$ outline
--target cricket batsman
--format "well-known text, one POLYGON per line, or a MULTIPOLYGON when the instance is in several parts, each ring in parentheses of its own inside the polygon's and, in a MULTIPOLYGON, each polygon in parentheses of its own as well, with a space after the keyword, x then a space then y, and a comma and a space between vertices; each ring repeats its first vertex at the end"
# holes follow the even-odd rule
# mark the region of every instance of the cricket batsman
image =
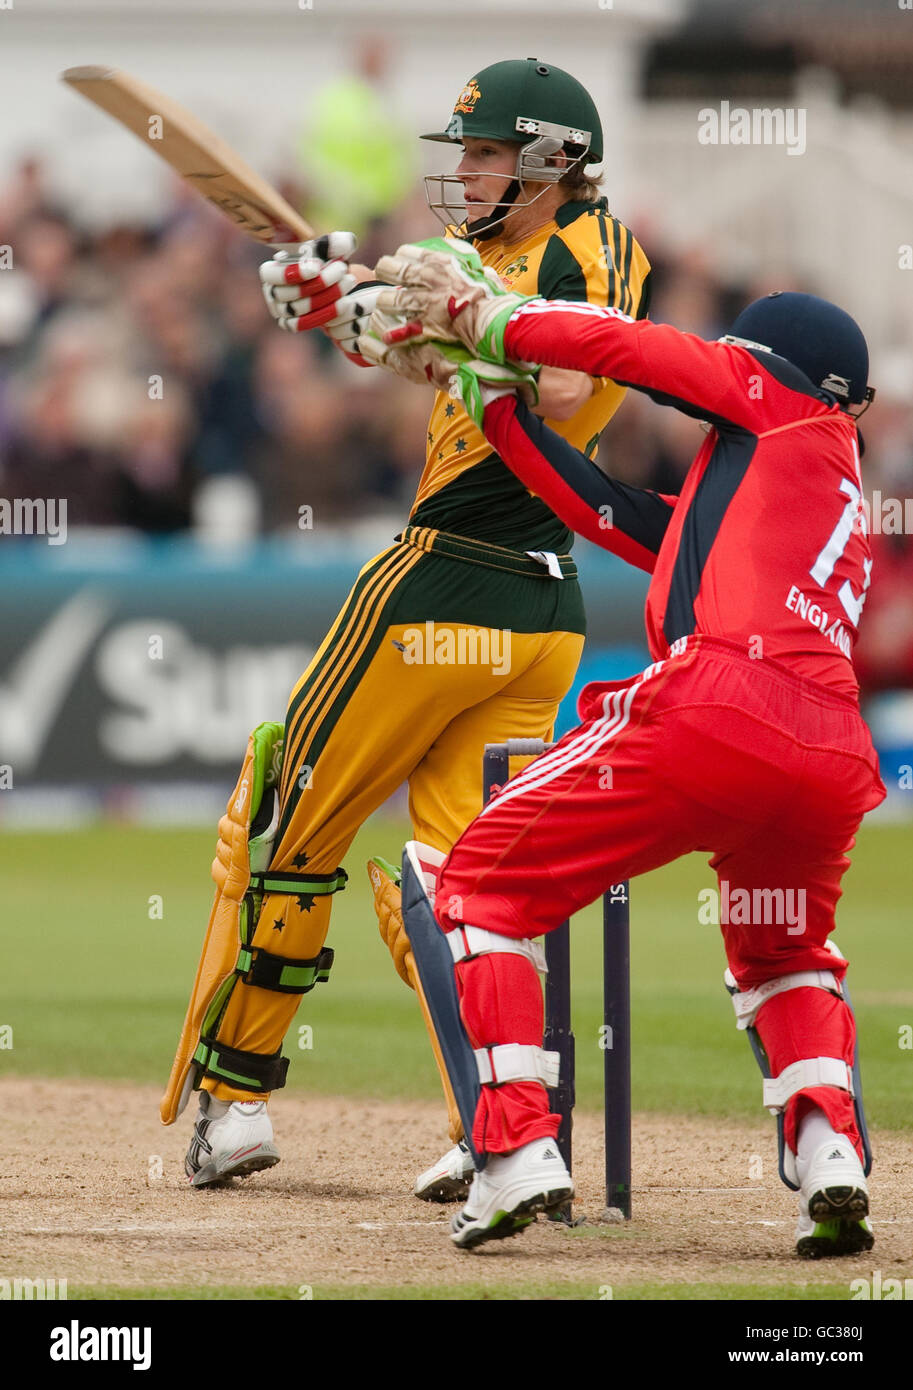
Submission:
MULTIPOLYGON (((213 870, 217 891, 179 1047, 161 1109, 162 1122, 173 1123, 195 1088, 201 1103, 185 1165, 193 1187, 205 1187, 279 1162, 266 1100, 284 1085, 288 1063, 281 1046, 304 993, 328 980, 335 952, 326 944, 334 895, 347 881, 342 863, 356 830, 402 784, 408 781, 410 816, 430 883, 452 844, 480 808, 483 744, 512 737, 549 738, 560 702, 573 681, 584 639, 584 614, 567 525, 510 470, 448 388, 453 363, 430 373, 411 348, 400 369, 438 386, 428 427, 425 465, 408 523, 395 542, 364 566, 336 620, 291 695, 284 725, 262 724, 252 735, 238 784, 222 820, 213 870)), ((456 200, 464 207, 457 234, 474 249, 492 284, 539 296, 617 308, 637 318, 648 312, 649 263, 631 232, 612 215, 585 168, 603 158, 603 136, 594 102, 579 82, 552 64, 530 59, 496 63, 475 74, 461 91, 446 129, 423 137, 462 149, 456 173, 427 181, 429 201, 444 221, 456 200)), ((353 265, 354 237, 338 231, 260 267, 267 305, 284 331, 325 330, 353 362, 371 367, 358 344, 383 286, 365 266, 353 265)), ((532 410, 575 449, 591 455, 625 391, 609 377, 555 367, 534 374, 493 366, 494 377, 522 384, 532 410)), ((402 925, 398 871, 378 860, 369 863, 381 930, 403 980, 416 987, 414 963, 402 925)), ((465 1196, 473 1164, 466 1145, 458 1145, 415 1184, 419 1197, 465 1196)), ((419 987, 448 1101, 452 1141, 461 1139, 462 1124, 419 987)))
POLYGON ((568 525, 650 573, 645 622, 653 664, 632 680, 587 685, 579 701, 581 725, 508 782, 457 841, 437 878, 435 899, 416 875, 414 848, 404 858, 403 902, 418 972, 435 1018, 478 1163, 469 1198, 452 1223, 452 1240, 464 1249, 514 1233, 570 1196, 574 1186, 554 1143, 558 1118, 548 1113, 538 939, 616 883, 695 851, 710 852, 718 876, 728 983, 739 1029, 747 1030, 764 1075, 763 1102, 779 1118, 781 1177, 799 1194, 798 1253, 805 1258, 849 1254, 872 1248, 866 1177, 871 1160, 854 1063, 856 1030, 844 984, 847 962, 830 940, 849 851, 861 820, 885 795, 871 738, 859 711, 852 653, 871 575, 856 418, 870 401, 867 346, 859 327, 843 309, 806 293, 776 293, 750 304, 718 343, 593 305, 552 303, 493 291, 468 254, 443 255, 408 246, 378 264, 378 273, 398 286, 381 297, 379 310, 410 315, 407 326, 390 328, 382 312, 373 329, 398 361, 410 342, 428 359, 437 339, 459 340, 474 361, 544 363, 611 377, 710 425, 677 498, 614 482, 528 410, 513 387, 487 385, 472 359, 459 366, 456 380, 493 449, 568 525))

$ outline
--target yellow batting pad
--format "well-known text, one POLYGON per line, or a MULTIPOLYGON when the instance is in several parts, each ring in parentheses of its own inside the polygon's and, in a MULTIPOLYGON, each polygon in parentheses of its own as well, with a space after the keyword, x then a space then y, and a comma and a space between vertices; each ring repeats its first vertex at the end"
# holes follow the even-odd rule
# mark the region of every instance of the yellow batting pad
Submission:
POLYGON ((424 992, 415 966, 412 952, 402 915, 400 890, 383 861, 368 860, 367 868, 373 890, 381 937, 390 951, 398 974, 416 993, 428 1033, 443 1089, 448 1112, 448 1131, 454 1144, 462 1139, 464 1131, 458 1108, 424 992))
POLYGON ((261 725, 249 739, 240 777, 219 825, 219 839, 212 869, 216 890, 188 1008, 166 1091, 159 1106, 163 1124, 172 1124, 184 1108, 191 1091, 193 1057, 210 1002, 235 969, 239 950, 239 920, 242 902, 251 880, 249 837, 252 816, 259 807, 264 787, 276 784, 283 729, 281 725, 261 725), (272 743, 272 757, 264 758, 264 745, 272 743))
POLYGON ((405 962, 411 950, 401 912, 401 898, 400 889, 391 876, 388 867, 381 861, 371 859, 366 863, 374 894, 374 902, 381 937, 389 949, 399 976, 411 989, 416 987, 405 962))

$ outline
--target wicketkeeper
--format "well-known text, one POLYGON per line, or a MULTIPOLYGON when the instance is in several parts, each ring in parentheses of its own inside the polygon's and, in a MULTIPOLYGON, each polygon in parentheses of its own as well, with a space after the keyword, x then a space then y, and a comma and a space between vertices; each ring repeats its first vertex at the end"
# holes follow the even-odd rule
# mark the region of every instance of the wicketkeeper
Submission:
POLYGON ((451 1238, 462 1248, 515 1233, 542 1210, 563 1204, 574 1189, 557 1149, 543 1076, 539 938, 612 885, 695 851, 709 852, 729 909, 721 923, 738 1028, 748 1030, 764 1073, 764 1104, 780 1117, 781 1175, 799 1194, 798 1253, 813 1257, 869 1250, 867 1137, 854 1077, 855 1024, 843 984, 848 963, 829 939, 855 833, 862 819, 885 795, 868 729, 860 716, 852 652, 871 575, 855 410, 870 402, 866 340, 848 313, 810 294, 776 293, 747 306, 724 339, 714 343, 613 310, 498 294, 484 281, 470 253, 454 256, 406 246, 377 270, 398 287, 380 298, 381 310, 411 316, 405 328, 376 317, 373 331, 402 354, 411 340, 427 359, 437 339, 458 342, 468 353, 455 378, 492 448, 573 528, 652 574, 645 617, 653 664, 632 680, 588 685, 579 700, 580 726, 511 780, 458 840, 439 874, 433 908, 409 849, 404 860, 404 916, 479 1168, 451 1238), (514 389, 485 383, 490 363, 552 364, 607 375, 710 426, 677 498, 614 482, 531 414, 514 389))

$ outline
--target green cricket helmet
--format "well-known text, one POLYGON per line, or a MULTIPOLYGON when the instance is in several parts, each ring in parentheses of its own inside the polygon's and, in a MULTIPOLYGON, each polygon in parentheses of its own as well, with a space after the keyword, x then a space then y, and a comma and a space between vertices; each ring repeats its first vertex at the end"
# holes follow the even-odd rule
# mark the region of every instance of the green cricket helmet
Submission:
MULTIPOLYGON (((422 139, 459 144, 466 138, 486 138, 519 143, 517 165, 500 202, 494 205, 495 214, 464 226, 464 234, 481 238, 492 235, 508 214, 525 181, 547 184, 558 182, 574 164, 598 163, 603 157, 603 134, 597 109, 587 90, 568 72, 534 58, 496 62, 471 77, 459 94, 446 130, 422 135, 422 139), (562 149, 571 162, 560 167, 548 161, 562 149)), ((447 190, 456 184, 462 192, 462 182, 453 174, 425 177, 426 195, 431 208, 445 224, 461 221, 454 211, 463 200, 448 201, 447 190)))

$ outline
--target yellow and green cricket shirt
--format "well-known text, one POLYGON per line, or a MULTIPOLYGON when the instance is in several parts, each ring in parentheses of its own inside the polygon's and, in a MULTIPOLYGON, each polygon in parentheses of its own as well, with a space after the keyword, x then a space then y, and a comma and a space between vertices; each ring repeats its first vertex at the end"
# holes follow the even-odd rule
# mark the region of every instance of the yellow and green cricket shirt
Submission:
MULTIPOLYGON (((436 396, 428 426, 426 461, 410 516, 410 526, 435 529, 524 551, 533 549, 566 553, 572 545, 573 535, 540 499, 529 492, 495 453, 459 403, 440 391, 436 396)), ((649 305, 650 264, 632 232, 609 212, 605 198, 595 202, 572 201, 559 207, 553 219, 523 239, 507 243, 495 239, 475 243, 484 265, 493 267, 507 287, 521 293, 615 307, 636 318, 645 318, 649 305)), ((626 390, 609 379, 594 378, 594 392, 569 421, 545 420, 548 425, 591 458, 603 429, 622 401, 626 390)))

